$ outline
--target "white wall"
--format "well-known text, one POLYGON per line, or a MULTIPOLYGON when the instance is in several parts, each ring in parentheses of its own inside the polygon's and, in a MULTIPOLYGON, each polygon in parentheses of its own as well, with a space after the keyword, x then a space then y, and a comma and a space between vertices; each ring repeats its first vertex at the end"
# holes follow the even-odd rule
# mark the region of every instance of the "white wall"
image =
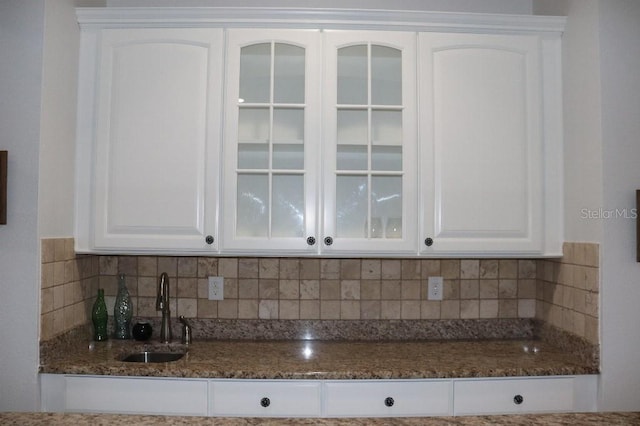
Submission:
MULTIPOLYGON (((635 208, 635 190, 640 188, 640 3, 636 0, 600 0, 600 60, 602 96, 603 184, 603 206, 612 209, 635 208)), ((602 341, 602 410, 640 410, 640 263, 636 263, 636 226, 634 220, 622 218, 603 220, 602 253, 601 319, 602 341)))
POLYGON ((161 6, 166 7, 183 6, 206 7, 242 7, 249 6, 272 7, 299 7, 366 9, 417 10, 486 13, 531 14, 531 0, 397 0, 393 1, 387 0, 107 0, 107 5, 116 7, 137 6, 161 6))
POLYGON ((38 204, 38 156, 40 132, 40 102, 41 96, 44 7, 42 0, 1 0, 0 5, 0 102, 0 149, 8 151, 8 210, 7 225, 0 225, 0 392, 0 411, 35 410, 39 408, 37 387, 40 263, 37 222, 38 204))

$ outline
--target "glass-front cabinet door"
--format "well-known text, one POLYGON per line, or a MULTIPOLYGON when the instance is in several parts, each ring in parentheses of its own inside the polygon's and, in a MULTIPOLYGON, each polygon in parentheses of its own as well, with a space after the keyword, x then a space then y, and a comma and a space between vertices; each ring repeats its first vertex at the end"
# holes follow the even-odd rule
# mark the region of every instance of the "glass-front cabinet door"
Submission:
POLYGON ((395 254, 399 252, 416 253, 416 130, 415 33, 326 31, 325 36, 325 84, 323 110, 325 125, 323 129, 324 175, 324 207, 322 252, 342 251, 375 252, 395 254))
POLYGON ((228 32, 227 72, 224 148, 224 201, 222 208, 225 224, 223 246, 225 250, 266 250, 317 251, 317 212, 320 122, 319 108, 320 90, 320 32, 312 30, 253 30, 235 29, 228 32))

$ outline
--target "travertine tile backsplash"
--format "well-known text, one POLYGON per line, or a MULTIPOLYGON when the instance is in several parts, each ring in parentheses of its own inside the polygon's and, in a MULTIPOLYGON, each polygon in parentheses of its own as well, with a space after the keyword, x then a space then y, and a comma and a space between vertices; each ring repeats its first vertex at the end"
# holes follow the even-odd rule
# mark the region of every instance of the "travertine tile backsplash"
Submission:
POLYGON ((591 324, 594 319, 597 325, 597 245, 565 244, 565 257, 557 260, 507 259, 353 259, 124 256, 88 256, 73 254, 73 239, 47 239, 42 241, 42 341, 90 321, 90 310, 98 288, 104 288, 108 307, 111 312, 117 290, 117 275, 124 272, 133 303, 135 316, 158 317, 160 313, 155 309, 157 282, 160 273, 165 272, 170 276, 171 309, 173 315, 194 318, 309 320, 313 319, 342 320, 537 318, 543 319, 558 327, 592 340, 591 324), (207 297, 207 276, 224 276, 224 301, 210 301, 207 297), (444 276, 443 301, 428 301, 426 279, 430 276, 444 276), (596 261, 583 259, 587 252, 591 257, 594 245, 596 261), (593 302, 596 307, 593 317, 593 302))

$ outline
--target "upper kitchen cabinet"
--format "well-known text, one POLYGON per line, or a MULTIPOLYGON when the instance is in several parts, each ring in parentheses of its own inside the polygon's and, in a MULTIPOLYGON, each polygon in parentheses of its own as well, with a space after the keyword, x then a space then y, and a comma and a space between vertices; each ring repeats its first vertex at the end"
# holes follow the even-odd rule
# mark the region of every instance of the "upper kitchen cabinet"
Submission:
POLYGON ((224 251, 288 251, 317 252, 318 231, 319 151, 321 130, 320 111, 321 87, 320 32, 316 30, 271 30, 229 29, 227 39, 224 142, 223 247, 224 251))
POLYGON ((559 121, 560 87, 559 63, 555 46, 535 35, 452 34, 421 33, 419 37, 420 53, 420 91, 421 113, 420 126, 422 161, 421 175, 423 223, 421 253, 426 254, 472 255, 476 254, 517 255, 560 255, 562 240, 561 162, 562 152, 561 126, 559 121))
POLYGON ((77 170, 76 251, 212 251, 216 249, 217 191, 218 182, 223 36, 221 29, 127 29, 122 28, 83 32, 81 50, 80 87, 77 170))
POLYGON ((323 220, 322 251, 326 253, 346 252, 392 254, 416 254, 418 181, 416 173, 417 153, 416 33, 402 32, 326 31, 324 42, 324 48, 323 151, 323 220))

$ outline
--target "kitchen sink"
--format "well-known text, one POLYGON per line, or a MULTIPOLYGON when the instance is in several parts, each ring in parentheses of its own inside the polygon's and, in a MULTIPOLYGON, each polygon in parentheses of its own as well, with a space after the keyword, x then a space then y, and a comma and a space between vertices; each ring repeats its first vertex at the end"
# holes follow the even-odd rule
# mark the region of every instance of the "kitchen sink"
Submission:
POLYGON ((186 353, 182 352, 159 352, 145 351, 124 355, 120 360, 124 362, 151 363, 162 363, 176 361, 184 357, 186 353))

